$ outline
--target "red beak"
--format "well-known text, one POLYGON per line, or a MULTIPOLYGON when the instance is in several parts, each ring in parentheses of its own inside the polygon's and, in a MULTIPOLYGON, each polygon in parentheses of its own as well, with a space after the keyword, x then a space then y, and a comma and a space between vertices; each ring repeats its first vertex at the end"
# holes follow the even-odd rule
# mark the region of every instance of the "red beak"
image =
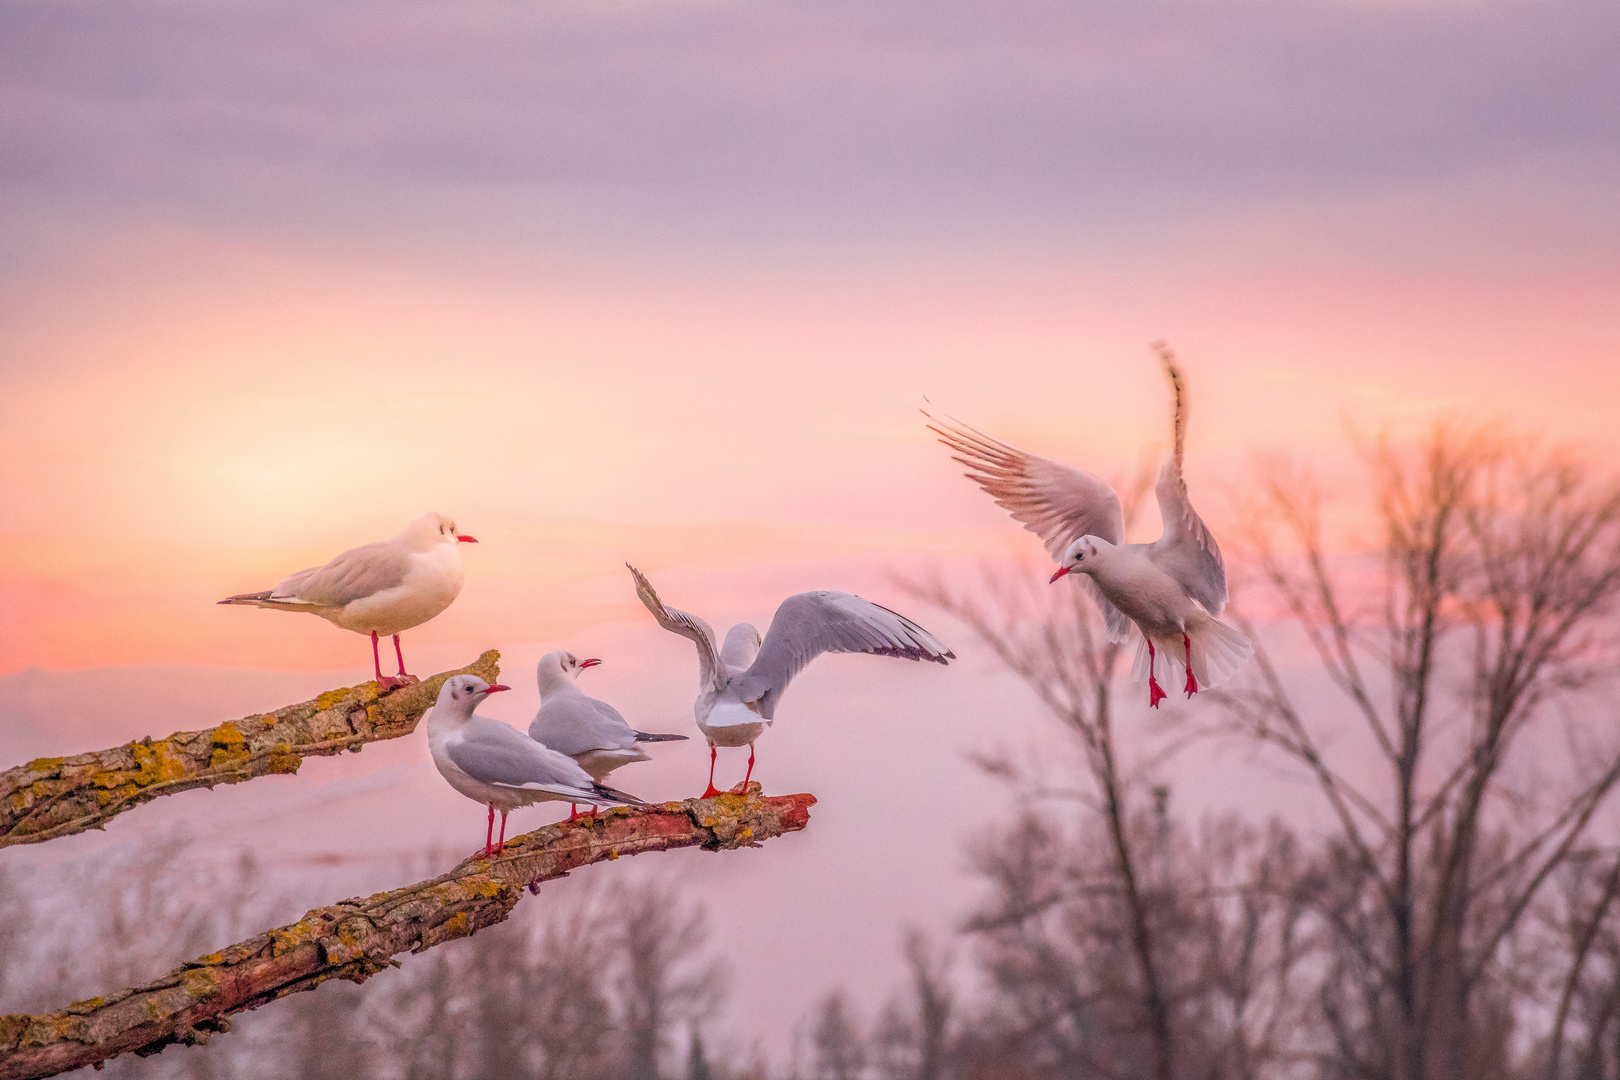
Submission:
POLYGON ((1070 573, 1072 568, 1062 567, 1055 572, 1049 580, 1049 584, 1054 583, 1060 578, 1070 573))
POLYGON ((488 686, 484 692, 486 695, 492 693, 511 690, 511 688, 502 684, 497 684, 488 686))
POLYGON ((455 538, 460 542, 473 543, 478 543, 477 539, 469 535, 459 535, 455 538))
POLYGON ((581 670, 602 664, 601 660, 597 658, 591 658, 580 661, 580 665, 581 670))

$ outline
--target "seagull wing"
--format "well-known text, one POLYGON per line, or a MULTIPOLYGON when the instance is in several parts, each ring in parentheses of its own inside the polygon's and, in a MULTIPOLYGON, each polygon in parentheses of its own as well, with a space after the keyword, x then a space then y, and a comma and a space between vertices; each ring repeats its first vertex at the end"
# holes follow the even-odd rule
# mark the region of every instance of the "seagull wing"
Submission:
POLYGON ((572 759, 539 743, 501 721, 475 716, 466 726, 461 739, 449 744, 446 749, 451 762, 474 779, 492 785, 517 789, 545 791, 589 802, 595 796, 592 778, 572 759))
POLYGON ((929 426, 955 454, 953 459, 975 471, 966 474, 1030 531, 1039 536, 1049 553, 1057 559, 1072 541, 1084 535, 1095 535, 1116 545, 1124 542, 1125 527, 1119 498, 1111 486, 1096 476, 1010 446, 955 420, 939 420, 925 413, 932 422, 929 426))
POLYGON ((928 632, 910 620, 886 608, 846 592, 822 590, 789 596, 778 608, 756 658, 747 671, 733 678, 730 685, 744 703, 757 704, 761 718, 772 720, 776 703, 792 678, 817 656, 829 652, 864 653, 946 663, 955 655, 928 632))
POLYGON ((316 607, 343 607, 351 602, 402 585, 409 566, 409 552, 394 543, 385 541, 364 545, 345 551, 323 566, 301 571, 282 580, 267 598, 280 603, 304 604, 316 607))
POLYGON ((720 690, 725 686, 724 670, 720 663, 713 631, 704 620, 681 610, 666 607, 648 580, 639 570, 626 563, 634 578, 638 597, 662 627, 693 641, 698 651, 701 681, 705 688, 720 690))
MULTIPOLYGON (((1125 528, 1119 496, 1108 483, 1089 473, 1014 448, 953 419, 940 420, 925 412, 941 442, 956 452, 952 459, 976 471, 965 473, 1027 529, 1037 535, 1053 558, 1058 560, 1070 543, 1082 536, 1091 534, 1118 546, 1125 541, 1125 528)), ((1103 615, 1111 641, 1125 641, 1133 624, 1106 598, 1088 575, 1082 582, 1103 615)))
POLYGON ((567 693, 553 696, 544 702, 528 729, 530 737, 549 748, 571 757, 594 750, 622 749, 633 746, 637 735, 613 706, 580 693, 567 693))
POLYGON ((1228 597, 1223 557, 1213 536, 1190 502, 1182 470, 1187 410, 1184 381, 1173 352, 1160 342, 1156 347, 1172 386, 1174 397, 1173 423, 1175 448, 1161 470, 1155 491, 1163 523, 1163 534, 1148 549, 1149 557, 1184 588, 1188 594, 1213 615, 1220 616, 1228 597))

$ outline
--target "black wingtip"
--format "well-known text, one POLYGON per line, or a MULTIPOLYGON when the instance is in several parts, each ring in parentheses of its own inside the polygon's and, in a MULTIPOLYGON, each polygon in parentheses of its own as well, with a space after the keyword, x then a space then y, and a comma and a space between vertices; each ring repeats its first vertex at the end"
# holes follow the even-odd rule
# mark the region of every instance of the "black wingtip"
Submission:
POLYGON ((640 742, 684 741, 690 738, 686 735, 666 733, 650 733, 635 731, 635 741, 640 742))
POLYGON ((600 796, 630 805, 643 806, 647 804, 634 796, 599 783, 592 783, 593 790, 600 796))

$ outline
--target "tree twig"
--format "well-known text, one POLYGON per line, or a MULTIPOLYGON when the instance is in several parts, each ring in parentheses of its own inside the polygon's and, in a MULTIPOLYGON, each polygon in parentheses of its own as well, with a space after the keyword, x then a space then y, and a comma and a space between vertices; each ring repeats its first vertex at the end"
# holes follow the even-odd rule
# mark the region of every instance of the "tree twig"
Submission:
POLYGON ((507 841, 504 853, 492 858, 474 855, 443 877, 309 911, 302 919, 187 963, 151 983, 76 1003, 53 1013, 0 1017, 0 1080, 25 1080, 96 1064, 123 1053, 153 1054, 174 1043, 199 1044, 230 1028, 229 1016, 337 978, 360 982, 396 963, 391 957, 407 950, 418 953, 505 920, 525 890, 585 865, 644 852, 696 846, 712 851, 757 846, 760 841, 805 828, 815 798, 809 794, 763 797, 756 781, 745 795, 730 794, 636 808, 620 807, 574 821, 548 826, 507 841))
POLYGON ((329 691, 314 699, 265 714, 256 714, 202 731, 177 732, 163 739, 139 739, 111 749, 64 757, 44 757, 0 773, 0 847, 39 842, 103 826, 111 818, 152 799, 202 787, 243 782, 262 775, 296 773, 305 757, 334 755, 345 750, 358 752, 365 743, 408 735, 434 702, 444 679, 467 672, 496 682, 500 653, 491 649, 465 669, 442 673, 385 694, 375 681, 329 691))

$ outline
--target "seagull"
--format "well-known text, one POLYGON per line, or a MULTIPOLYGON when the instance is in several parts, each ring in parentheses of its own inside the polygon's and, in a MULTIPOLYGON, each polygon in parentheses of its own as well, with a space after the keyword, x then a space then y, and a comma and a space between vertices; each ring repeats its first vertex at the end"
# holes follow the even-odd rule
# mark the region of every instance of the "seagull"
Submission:
POLYGON ((564 801, 609 806, 617 802, 643 805, 637 798, 599 784, 569 757, 545 746, 502 721, 475 715, 475 709, 489 694, 511 689, 501 684, 491 685, 474 675, 458 675, 446 680, 426 723, 430 753, 439 772, 456 791, 490 807, 485 856, 503 851, 506 820, 509 811, 541 801, 564 801), (499 808, 501 816, 500 841, 494 841, 494 814, 499 808))
POLYGON ((955 420, 941 420, 924 411, 940 441, 958 453, 952 459, 976 471, 965 474, 1042 541, 1059 566, 1051 582, 1074 572, 1085 576, 1113 641, 1127 641, 1133 623, 1141 634, 1131 672, 1134 678, 1147 677, 1152 708, 1167 697, 1155 674, 1161 655, 1170 678, 1185 669, 1184 689, 1189 699, 1201 688, 1212 688, 1241 668, 1253 651, 1247 637, 1219 619, 1228 599, 1223 559, 1215 539, 1191 505, 1182 471, 1187 409, 1184 380, 1173 352, 1161 341, 1154 346, 1172 386, 1174 449, 1161 470, 1155 489, 1163 525, 1162 536, 1152 544, 1127 544, 1118 493, 1096 476, 1014 448, 955 420))
POLYGON ((718 746, 750 746, 749 769, 739 790, 746 792, 755 759, 753 743, 772 721, 776 705, 791 679, 816 657, 826 652, 865 653, 947 664, 956 655, 916 623, 892 611, 847 592, 824 590, 799 593, 782 601, 762 642, 756 627, 746 623, 733 626, 718 651, 712 629, 703 620, 678 609, 666 608, 646 577, 627 563, 635 581, 638 596, 662 627, 694 641, 698 651, 701 683, 695 706, 696 722, 711 747, 711 770, 704 798, 719 794, 712 784, 718 746))
POLYGON ((642 732, 632 728, 613 706, 583 694, 575 681, 582 671, 601 664, 600 658, 580 659, 568 651, 554 651, 542 657, 537 666, 537 681, 542 703, 528 729, 530 738, 570 757, 596 781, 601 781, 623 764, 651 760, 638 743, 687 740, 685 735, 642 732))
POLYGON ((474 537, 459 534, 453 520, 431 511, 416 519, 394 538, 349 549, 321 567, 306 569, 285 578, 271 590, 231 596, 217 603, 313 613, 347 630, 371 635, 376 681, 385 691, 419 681, 406 672, 398 635, 435 617, 455 600, 462 588, 464 575, 459 543, 477 543, 474 537), (392 635, 399 666, 399 676, 383 676, 378 655, 378 635, 392 635))

